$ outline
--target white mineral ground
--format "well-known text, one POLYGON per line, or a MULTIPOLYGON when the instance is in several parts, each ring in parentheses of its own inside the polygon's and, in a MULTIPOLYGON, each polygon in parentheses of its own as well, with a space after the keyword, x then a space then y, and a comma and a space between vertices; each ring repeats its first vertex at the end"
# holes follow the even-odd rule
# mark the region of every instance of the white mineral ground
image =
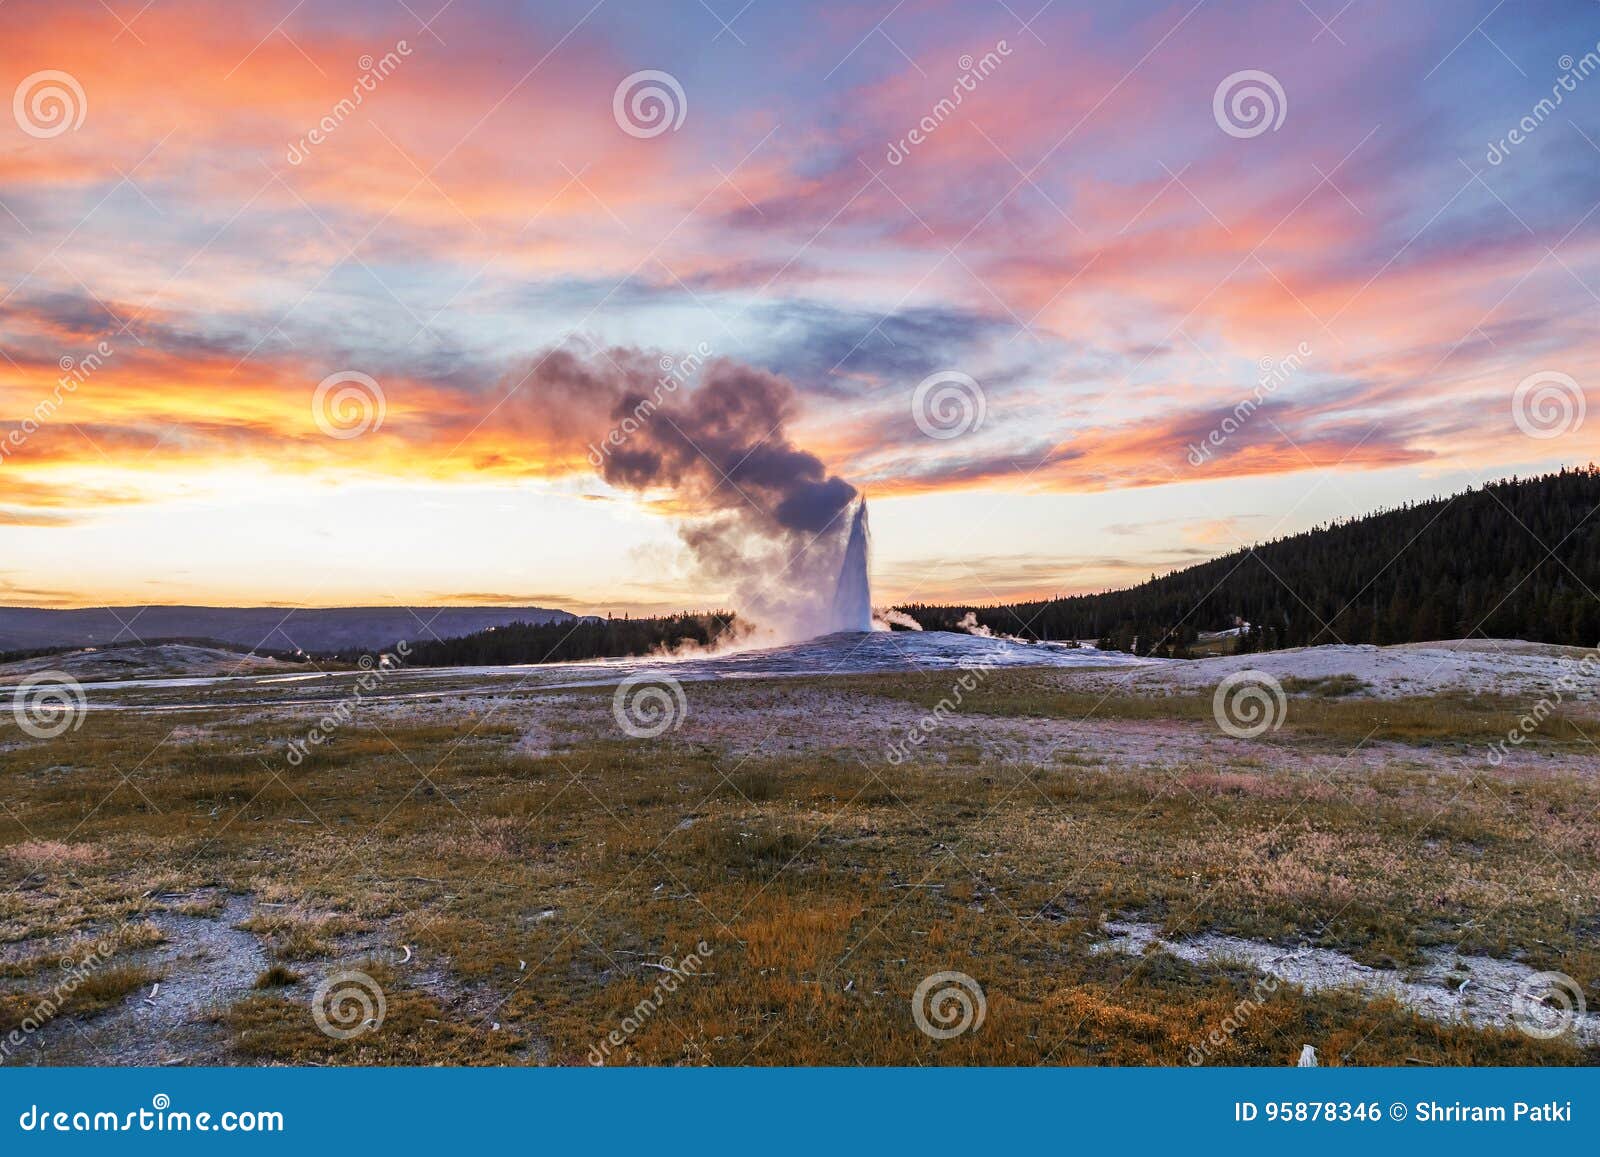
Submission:
POLYGON ((1340 989, 1354 990, 1370 998, 1390 998, 1431 1019, 1448 1023, 1463 1022, 1480 1027, 1516 1028, 1521 1021, 1552 1037, 1569 1033, 1582 1045, 1600 1044, 1600 1015, 1539 1005, 1535 999, 1546 991, 1537 970, 1519 963, 1480 956, 1460 956, 1443 948, 1426 951, 1426 964, 1404 973, 1365 966, 1337 951, 1306 946, 1294 948, 1212 933, 1172 940, 1161 938, 1159 926, 1140 922, 1108 921, 1103 926, 1111 938, 1094 946, 1092 951, 1134 954, 1162 951, 1193 964, 1236 964, 1312 992, 1340 989))
MULTIPOLYGON (((629 660, 561 665, 395 671, 361 704, 362 717, 380 727, 493 714, 497 722, 521 728, 520 753, 556 756, 615 728, 608 686, 644 669, 680 680, 688 690, 686 713, 672 741, 721 749, 731 759, 822 751, 875 764, 927 714, 926 706, 874 690, 870 680, 844 687, 798 677, 921 672, 956 680, 976 663, 1024 672, 1043 689, 1121 697, 1208 693, 1228 674, 1252 668, 1284 681, 1350 676, 1358 686, 1352 697, 1380 700, 1438 694, 1495 694, 1531 705, 1559 689, 1562 703, 1592 713, 1600 680, 1580 663, 1591 652, 1515 641, 1478 640, 1385 647, 1327 646, 1193 661, 1158 661, 1059 645, 1027 645, 961 634, 881 632, 837 635, 799 645, 706 658, 629 660)), ((1033 769, 1069 764, 1190 776, 1235 766, 1248 768, 1249 791, 1297 794, 1362 791, 1361 775, 1394 767, 1465 779, 1486 774, 1531 785, 1551 774, 1600 778, 1600 749, 1578 746, 1561 752, 1513 747, 1492 770, 1480 744, 1365 742, 1351 752, 1336 744, 1295 742, 1285 734, 1244 741, 1222 733, 1209 718, 1119 718, 1087 710, 1082 718, 1036 718, 957 710, 943 718, 914 755, 915 765, 935 773, 985 763, 1033 769)), ((1396 1000, 1427 1017, 1483 1025, 1511 1025, 1514 996, 1534 970, 1520 963, 1435 949, 1413 970, 1372 969, 1334 950, 1260 942, 1212 933, 1163 940, 1157 925, 1110 921, 1098 950, 1139 953, 1155 949, 1195 962, 1234 962, 1312 991, 1339 988, 1396 1000)), ((308 705, 335 702, 347 694, 352 673, 217 676, 223 655, 161 646, 145 657, 152 679, 121 678, 85 686, 91 710, 177 713, 171 743, 197 742, 217 726, 231 730, 304 717, 308 705)), ((1591 1012, 1571 1018, 1571 1031, 1584 1043, 1600 1044, 1600 1018, 1591 1012)), ((0 694, 38 667, 33 662, 0 668, 0 694)), ((129 665, 104 666, 104 656, 85 655, 86 674, 127 675, 129 665)))

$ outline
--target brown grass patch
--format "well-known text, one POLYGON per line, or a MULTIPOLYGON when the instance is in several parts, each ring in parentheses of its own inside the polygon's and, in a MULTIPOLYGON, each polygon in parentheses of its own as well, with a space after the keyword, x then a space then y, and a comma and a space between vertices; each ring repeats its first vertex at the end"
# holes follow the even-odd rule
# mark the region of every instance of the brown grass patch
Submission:
POLYGON ((91 844, 42 839, 30 839, 6 847, 0 853, 17 865, 31 871, 65 870, 78 867, 84 867, 104 862, 107 854, 104 849, 91 844))

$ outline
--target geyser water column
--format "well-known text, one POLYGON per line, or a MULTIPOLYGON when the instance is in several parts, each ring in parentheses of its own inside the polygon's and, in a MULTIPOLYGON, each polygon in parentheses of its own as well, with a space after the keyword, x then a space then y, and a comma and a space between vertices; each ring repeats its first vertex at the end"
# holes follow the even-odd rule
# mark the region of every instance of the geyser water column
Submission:
POLYGON ((833 596, 828 632, 870 632, 872 628, 872 614, 869 563, 870 534, 868 525, 866 501, 864 497, 857 501, 833 596))

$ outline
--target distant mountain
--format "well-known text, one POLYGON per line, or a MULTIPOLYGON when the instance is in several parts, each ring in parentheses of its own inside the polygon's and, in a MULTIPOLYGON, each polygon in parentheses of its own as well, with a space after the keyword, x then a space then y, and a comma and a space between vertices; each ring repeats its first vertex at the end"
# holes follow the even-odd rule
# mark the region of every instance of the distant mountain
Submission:
POLYGON ((0 652, 34 650, 173 639, 207 639, 263 651, 374 651, 392 649, 400 642, 455 638, 514 623, 547 624, 572 621, 570 612, 536 607, 363 607, 294 609, 261 607, 135 606, 70 610, 0 607, 0 652))
POLYGON ((1471 637, 1515 638, 1594 648, 1600 640, 1600 470, 1592 465, 1535 478, 1502 480, 1457 494, 1336 523, 1253 547, 1119 591, 990 607, 913 605, 900 608, 928 629, 953 630, 967 613, 995 632, 1049 640, 1086 640, 1119 650, 1184 655, 1202 634, 1248 625, 1238 638, 1245 651, 1339 642, 1387 644, 1471 637))

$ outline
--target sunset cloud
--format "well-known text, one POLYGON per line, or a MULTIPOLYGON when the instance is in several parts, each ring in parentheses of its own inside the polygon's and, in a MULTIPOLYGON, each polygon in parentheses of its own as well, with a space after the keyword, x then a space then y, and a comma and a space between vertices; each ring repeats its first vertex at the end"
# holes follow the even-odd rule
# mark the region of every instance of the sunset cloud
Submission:
MULTIPOLYGON (((479 491, 582 504, 595 555, 620 568, 612 588, 655 592, 684 499, 611 486, 541 407, 542 358, 628 350, 646 367, 707 347, 725 373, 783 395, 785 428, 822 470, 904 509, 966 517, 996 501, 1101 502, 1106 524, 1154 525, 1125 507, 1177 504, 1208 526, 1239 516, 1243 485, 1292 482, 1272 499, 1287 517, 1325 477, 1425 494, 1438 477, 1474 479, 1596 457, 1600 423, 1578 424, 1558 439, 1530 439, 1511 411, 1517 383, 1545 370, 1568 375, 1586 398, 1600 380, 1593 325, 1600 302, 1600 88, 1579 90, 1509 157, 1485 153, 1549 87, 1555 60, 1600 42, 1594 6, 1556 2, 1537 24, 1491 13, 1493 46, 1466 35, 1481 14, 1354 6, 1331 18, 1336 37, 1300 6, 1053 5, 1025 28, 1001 6, 908 5, 885 16, 848 7, 750 9, 729 38, 698 4, 620 13, 586 4, 448 6, 427 24, 401 4, 303 5, 288 13, 165 3, 117 18, 98 2, 14 0, 5 6, 4 92, 47 69, 67 72, 82 90, 82 124, 57 133, 11 116, 0 127, 0 531, 21 549, 7 588, 93 601, 105 590, 70 560, 134 541, 165 513, 357 485, 373 497, 361 517, 403 529, 415 504, 479 491), (1219 125, 1212 98, 1225 77, 1248 68, 1277 77, 1287 106, 1278 129, 1238 136, 1219 125), (653 135, 624 132, 612 103, 623 78, 646 69, 669 71, 685 95, 682 125, 653 135), (918 382, 953 370, 978 383, 984 418, 958 437, 930 437, 911 409, 918 382), (383 410, 359 437, 330 436, 312 404, 319 382, 348 371, 378 382, 383 410), (1305 348, 1290 374, 1258 398, 1261 368, 1305 348)), ((1063 528, 1031 564, 997 542, 982 545, 1006 594, 1051 591, 1048 569, 1079 548, 1097 576, 1176 565, 1189 556, 1152 540, 1132 559, 1105 533, 1071 548, 1063 528)), ((554 589, 538 558, 509 554, 472 579, 402 572, 395 591, 554 589)), ((906 596, 939 537, 932 517, 908 515, 904 532, 874 519, 906 596)), ((336 512, 285 506, 309 537, 339 534, 336 512)), ((166 561, 153 553, 127 562, 152 573, 166 561)), ((684 578, 683 599, 716 602, 684 578)))

